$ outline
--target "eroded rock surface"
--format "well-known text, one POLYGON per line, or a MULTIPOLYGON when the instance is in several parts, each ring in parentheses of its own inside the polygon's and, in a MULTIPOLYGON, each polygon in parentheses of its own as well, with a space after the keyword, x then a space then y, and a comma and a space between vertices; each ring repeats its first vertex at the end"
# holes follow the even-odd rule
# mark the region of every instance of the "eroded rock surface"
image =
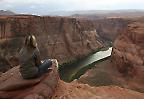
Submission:
POLYGON ((15 67, 11 69, 5 73, 1 75, 0 80, 0 99, 50 99, 56 90, 55 90, 57 86, 59 81, 59 77, 56 65, 57 64, 53 63, 53 70, 49 73, 44 74, 42 77, 36 79, 26 80, 22 79, 22 78, 19 72, 19 67, 15 67))
POLYGON ((20 67, 15 67, 11 69, 5 73, 1 75, 0 80, 0 99, 142 99, 144 98, 144 94, 130 90, 121 88, 116 86, 106 86, 96 87, 92 87, 86 84, 80 84, 75 81, 74 81, 70 83, 66 83, 60 80, 59 77, 56 66, 57 65, 53 63, 53 71, 42 76, 44 77, 30 80, 23 80, 19 74, 18 70, 19 68, 20 67), (11 86, 14 85, 12 86, 10 91, 7 86, 11 86), (7 90, 4 90, 4 88, 7 88, 7 90))
POLYGON ((104 39, 102 40, 107 40, 113 42, 114 42, 114 41, 117 37, 118 35, 124 32, 125 32, 125 30, 127 26, 127 25, 129 22, 129 20, 125 18, 104 18, 106 19, 101 19, 94 21, 93 22, 96 29, 100 37, 104 39))
POLYGON ((127 27, 126 26, 124 32, 122 32, 115 41, 112 53, 112 57, 109 59, 97 64, 96 65, 94 68, 86 72, 79 80, 79 82, 88 84, 92 86, 111 85, 117 85, 126 88, 132 89, 137 91, 144 92, 144 50, 144 18, 139 18, 141 19, 135 19, 131 20, 127 27))
MULTIPOLYGON (((142 89, 144 90, 144 57, 144 18, 139 18, 141 19, 134 20, 129 24, 126 31, 127 31, 126 33, 122 33, 116 40, 114 44, 114 46, 112 56, 113 63, 115 63, 115 66, 118 70, 124 77, 126 77, 128 76, 130 80, 128 81, 133 82, 137 82, 139 86, 140 84, 142 89)), ((137 88, 137 85, 132 86, 136 88, 137 88)))
POLYGON ((4 61, 0 61, 0 67, 7 67, 5 66, 9 67, 4 70, 5 69, 0 69, 4 71, 5 71, 10 68, 14 65, 18 63, 13 60, 11 63, 11 57, 16 58, 18 57, 18 53, 23 44, 26 35, 30 34, 34 34, 36 37, 38 42, 38 46, 40 50, 42 58, 53 58, 57 59, 60 63, 63 63, 71 61, 89 54, 90 53, 94 51, 103 46, 97 39, 97 34, 94 27, 92 22, 87 20, 83 20, 81 21, 74 18, 58 17, 49 17, 47 16, 43 17, 39 16, 23 15, 17 15, 15 16, 0 16, 0 59, 6 60, 4 61))
POLYGON ((93 87, 88 86, 90 85, 85 84, 81 84, 73 82, 74 83, 67 83, 60 81, 60 83, 55 94, 52 98, 53 99, 142 99, 144 98, 144 94, 142 93, 136 92, 131 90, 125 89, 115 86, 109 86, 93 87))

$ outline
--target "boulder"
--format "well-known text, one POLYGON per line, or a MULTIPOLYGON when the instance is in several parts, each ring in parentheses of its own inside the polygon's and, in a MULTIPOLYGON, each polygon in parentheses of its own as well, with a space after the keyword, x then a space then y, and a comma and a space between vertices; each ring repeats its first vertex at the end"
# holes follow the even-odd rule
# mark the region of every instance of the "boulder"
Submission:
POLYGON ((7 91, 20 89, 26 87, 31 86, 40 82, 44 76, 41 77, 36 79, 26 80, 22 78, 20 73, 19 70, 19 66, 13 68, 7 72, 2 74, 0 80, 0 91, 7 91))

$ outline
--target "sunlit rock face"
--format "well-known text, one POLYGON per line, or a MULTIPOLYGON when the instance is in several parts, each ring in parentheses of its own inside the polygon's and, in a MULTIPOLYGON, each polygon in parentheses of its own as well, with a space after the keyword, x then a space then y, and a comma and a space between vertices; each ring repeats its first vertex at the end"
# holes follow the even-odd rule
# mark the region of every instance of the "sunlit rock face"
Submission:
MULTIPOLYGON (((136 19, 131 21, 128 25, 126 29, 126 32, 120 34, 119 36, 114 43, 114 46, 112 56, 112 60, 119 72, 123 74, 124 76, 128 76, 131 77, 131 82, 136 82, 142 85, 141 88, 144 89, 143 83, 144 83, 144 50, 144 18, 139 18, 141 19, 136 19)), ((140 86, 139 87, 140 89, 140 86)))
POLYGON ((25 39, 25 37, 29 34, 34 34, 36 37, 38 42, 38 46, 40 50, 42 58, 42 59, 47 58, 56 58, 61 63, 68 62, 75 59, 85 56, 99 48, 103 46, 102 45, 97 39, 97 34, 92 22, 85 20, 79 20, 79 21, 74 18, 58 17, 51 17, 45 16, 45 17, 26 15, 22 15, 18 16, 0 16, 0 59, 1 59, 5 60, 5 64, 4 61, 0 61, 1 66, 7 65, 8 66, 13 66, 18 64, 18 60, 16 60, 16 59, 25 39))

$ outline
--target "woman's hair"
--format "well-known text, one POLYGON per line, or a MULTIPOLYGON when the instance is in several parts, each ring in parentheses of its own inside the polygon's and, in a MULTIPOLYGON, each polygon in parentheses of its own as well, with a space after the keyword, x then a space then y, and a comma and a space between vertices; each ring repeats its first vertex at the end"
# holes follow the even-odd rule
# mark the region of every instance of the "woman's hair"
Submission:
POLYGON ((37 44, 36 39, 34 35, 30 35, 26 37, 25 42, 25 46, 30 47, 36 48, 37 46, 37 44))

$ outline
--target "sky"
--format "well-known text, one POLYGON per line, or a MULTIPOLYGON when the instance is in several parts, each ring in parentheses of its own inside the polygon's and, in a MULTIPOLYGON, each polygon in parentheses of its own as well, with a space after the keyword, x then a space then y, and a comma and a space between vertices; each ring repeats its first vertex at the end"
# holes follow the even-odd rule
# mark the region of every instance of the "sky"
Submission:
POLYGON ((6 10, 10 10, 15 12, 18 13, 34 14, 45 15, 52 12, 59 11, 70 11, 87 10, 111 10, 128 9, 140 9, 144 10, 144 0, 0 0, 0 9, 6 10))

